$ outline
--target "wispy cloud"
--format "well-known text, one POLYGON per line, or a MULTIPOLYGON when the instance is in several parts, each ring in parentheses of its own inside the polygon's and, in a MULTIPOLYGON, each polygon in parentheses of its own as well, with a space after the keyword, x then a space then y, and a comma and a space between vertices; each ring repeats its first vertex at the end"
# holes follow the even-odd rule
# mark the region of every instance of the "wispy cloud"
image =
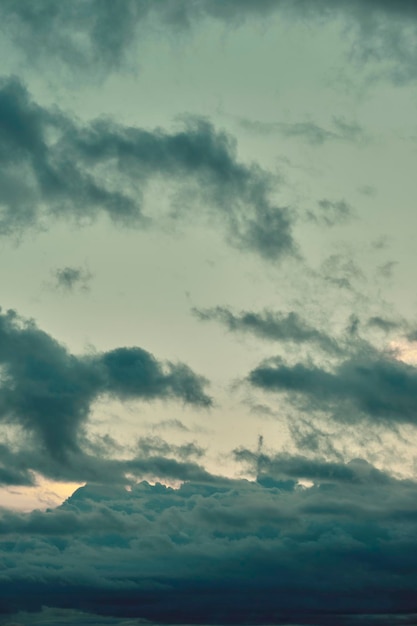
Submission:
POLYGON ((200 321, 217 321, 223 324, 229 331, 249 333, 265 340, 281 342, 292 342, 296 344, 314 344, 326 352, 335 353, 341 352, 337 341, 304 320, 295 312, 284 313, 265 310, 259 313, 246 311, 236 314, 227 308, 219 306, 211 309, 202 309, 194 308, 193 312, 200 321))
POLYGON ((332 141, 342 141, 355 142, 364 140, 365 134, 362 128, 356 123, 348 122, 342 118, 333 117, 333 121, 332 128, 325 128, 312 121, 295 122, 291 123, 285 122, 268 122, 256 120, 244 119, 239 120, 241 127, 248 131, 264 135, 275 133, 287 138, 298 138, 313 146, 321 146, 327 142, 332 141))

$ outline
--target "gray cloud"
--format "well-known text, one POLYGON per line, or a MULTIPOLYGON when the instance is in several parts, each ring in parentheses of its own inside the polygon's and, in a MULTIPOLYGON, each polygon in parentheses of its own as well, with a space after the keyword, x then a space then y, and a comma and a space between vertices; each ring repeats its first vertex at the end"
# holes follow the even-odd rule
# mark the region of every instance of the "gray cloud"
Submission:
POLYGON ((128 486, 137 479, 172 481, 203 481, 209 483, 214 480, 203 466, 189 459, 193 457, 201 457, 205 451, 193 442, 177 445, 162 442, 159 447, 147 445, 139 446, 126 458, 130 451, 125 448, 121 450, 116 446, 105 451, 93 443, 83 441, 82 449, 73 451, 65 451, 65 457, 45 453, 41 446, 22 444, 14 451, 4 445, 5 471, 1 477, 5 486, 20 485, 34 486, 36 482, 33 471, 51 480, 67 482, 71 481, 101 483, 128 486), (121 459, 116 456, 122 452, 121 459))
POLYGON ((18 458, 13 452, 7 444, 0 444, 0 485, 7 486, 31 486, 35 484, 35 480, 33 475, 25 462, 24 458, 18 458))
POLYGON ((168 419, 157 422, 153 422, 148 425, 154 430, 175 430, 183 432, 189 432, 190 430, 184 423, 177 419, 168 419))
POLYGON ((178 445, 171 444, 159 437, 155 436, 148 436, 139 438, 138 447, 141 454, 147 457, 157 454, 161 456, 165 456, 170 454, 183 460, 185 460, 191 457, 202 457, 205 453, 204 449, 199 446, 194 442, 178 445))
POLYGON ((136 398, 146 400, 175 398, 197 406, 210 406, 212 400, 203 392, 205 381, 184 364, 160 363, 149 352, 137 347, 123 347, 106 352, 76 357, 69 353, 66 348, 36 327, 34 323, 21 320, 14 311, 0 314, 0 362, 2 369, 0 392, 0 418, 3 422, 17 424, 38 441, 53 458, 64 458, 68 452, 80 452, 80 443, 92 403, 103 394, 124 400, 136 398))
POLYGON ((340 353, 340 348, 335 340, 306 322, 294 311, 287 314, 272 312, 268 310, 258 313, 244 311, 237 315, 233 313, 227 308, 218 306, 211 309, 193 309, 194 314, 202 321, 218 321, 227 327, 228 331, 250 333, 263 339, 284 342, 293 342, 298 344, 311 343, 330 353, 340 353))
MULTIPOLYGON (((350 55, 362 63, 373 62, 382 63, 383 72, 395 81, 415 80, 417 76, 416 71, 417 49, 417 6, 412 0, 342 0, 301 0, 295 3, 287 0, 272 2, 265 1, 254 4, 247 0, 236 2, 229 0, 224 3, 219 0, 206 0, 199 3, 200 11, 204 6, 204 12, 219 19, 241 21, 255 16, 266 17, 274 12, 280 12, 283 16, 315 22, 319 25, 325 20, 344 19, 354 33, 354 40, 350 55)), ((341 124, 340 130, 349 130, 341 124)), ((315 137, 320 138, 320 133, 315 137)))
POLYGON ((144 482, 132 486, 131 492, 117 486, 89 485, 79 489, 59 508, 26 514, 0 511, 0 560, 7 563, 0 589, 3 624, 16 610, 38 612, 43 605, 65 623, 57 608, 71 607, 74 623, 88 623, 87 613, 115 619, 145 619, 160 623, 242 624, 354 624, 386 624, 397 612, 409 617, 414 610, 416 578, 413 558, 416 548, 416 483, 395 479, 358 458, 346 464, 282 455, 271 456, 242 449, 235 454, 256 473, 256 481, 233 480, 212 476, 210 481, 190 481, 177 489, 144 482), (298 486, 299 479, 310 478, 314 484, 309 490, 298 486), (371 579, 373 594, 367 591, 371 579))
POLYGON ((96 77, 98 73, 102 76, 121 65, 131 51, 135 50, 149 27, 156 20, 171 28, 188 28, 197 20, 207 17, 236 24, 258 17, 263 18, 278 13, 291 19, 306 19, 320 23, 325 19, 332 20, 344 18, 357 34, 354 49, 364 63, 369 60, 388 62, 391 66, 391 77, 398 81, 415 78, 417 11, 413 0, 313 0, 301 0, 295 3, 288 0, 259 0, 255 3, 250 0, 197 0, 191 3, 186 0, 168 0, 163 3, 153 3, 148 0, 124 0, 116 5, 95 0, 75 0, 70 3, 57 3, 52 0, 39 0, 34 4, 28 0, 21 0, 17 3, 12 0, 5 0, 1 3, 0 12, 3 39, 12 43, 17 50, 25 52, 27 61, 53 65, 58 60, 78 72, 87 71, 96 77))
POLYGON ((235 458, 239 461, 244 463, 256 474, 258 482, 272 478, 276 480, 289 479, 293 480, 308 479, 321 485, 338 483, 367 484, 392 484, 394 480, 385 473, 376 469, 366 461, 359 459, 355 459, 348 463, 327 461, 323 459, 311 458, 300 455, 291 455, 287 453, 282 453, 272 456, 258 452, 254 452, 245 448, 241 448, 234 451, 235 458))
POLYGON ((1 4, 0 11, 3 37, 10 37, 26 53, 26 57, 29 61, 35 57, 37 61, 47 60, 50 64, 55 58, 72 67, 78 67, 81 71, 86 67, 92 69, 96 67, 114 69, 124 60, 128 48, 133 44, 138 23, 149 13, 150 3, 145 0, 124 0, 118 4, 89 0, 85 2, 78 0, 71 3, 57 3, 52 0, 41 0, 35 4, 27 0, 23 0, 17 4, 11 0, 7 0, 1 4))
POLYGON ((271 200, 275 179, 255 164, 247 166, 237 161, 235 142, 225 133, 216 131, 207 120, 188 118, 182 131, 171 133, 158 129, 151 131, 119 125, 112 121, 99 119, 83 126, 58 111, 45 109, 32 102, 27 92, 17 79, 7 79, 0 84, 0 136, 2 143, 0 154, 3 183, 0 194, 3 209, 0 215, 0 234, 18 233, 30 227, 45 227, 51 218, 69 217, 81 224, 92 221, 102 211, 113 221, 120 224, 145 228, 155 223, 151 215, 145 215, 143 209, 143 193, 149 180, 163 177, 180 187, 174 214, 179 218, 191 211, 189 198, 192 191, 194 213, 214 215, 224 227, 229 242, 238 247, 253 251, 267 259, 276 259, 285 254, 295 253, 291 232, 291 216, 287 209, 276 206, 271 200))
POLYGON ((331 370, 310 364, 287 365, 281 358, 273 358, 253 370, 247 378, 252 385, 268 391, 286 394, 290 401, 300 405, 305 411, 323 410, 328 412, 336 419, 345 423, 354 423, 362 419, 369 419, 392 427, 400 423, 416 424, 417 408, 417 368, 397 360, 390 354, 380 352, 365 342, 358 345, 355 341, 351 352, 331 370))
POLYGON ((56 269, 54 272, 55 283, 55 287, 67 291, 71 291, 77 288, 84 290, 88 290, 90 281, 92 277, 91 273, 81 267, 73 267, 67 266, 65 267, 56 269))

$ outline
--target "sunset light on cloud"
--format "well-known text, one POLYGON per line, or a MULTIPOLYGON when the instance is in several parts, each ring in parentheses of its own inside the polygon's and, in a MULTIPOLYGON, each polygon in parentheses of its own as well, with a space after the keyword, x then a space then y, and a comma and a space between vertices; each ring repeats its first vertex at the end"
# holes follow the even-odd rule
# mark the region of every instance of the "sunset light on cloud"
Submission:
POLYGON ((78 488, 84 483, 64 483, 44 479, 42 476, 35 476, 35 484, 31 487, 4 487, 0 489, 0 496, 2 505, 12 509, 24 511, 30 511, 36 508, 46 508, 58 506, 78 488))
POLYGON ((417 296, 415 278, 417 217, 416 204, 417 3, 403 0, 0 0, 0 285, 0 626, 103 626, 174 625, 389 626, 417 624, 417 456, 417 296))
POLYGON ((398 360, 402 361, 411 365, 417 365, 417 342, 409 342, 405 340, 393 340, 390 344, 390 348, 393 352, 395 356, 398 360))

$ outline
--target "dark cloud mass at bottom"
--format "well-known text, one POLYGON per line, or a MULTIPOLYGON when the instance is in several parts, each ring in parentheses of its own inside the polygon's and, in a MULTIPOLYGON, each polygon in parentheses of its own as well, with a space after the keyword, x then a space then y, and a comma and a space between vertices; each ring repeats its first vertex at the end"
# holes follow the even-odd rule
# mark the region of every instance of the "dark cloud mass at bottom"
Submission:
POLYGON ((79 489, 60 507, 43 512, 17 513, 3 510, 0 515, 0 553, 3 566, 0 600, 3 624, 19 611, 41 612, 42 606, 80 611, 114 618, 139 618, 158 623, 219 624, 389 624, 411 623, 406 615, 416 612, 415 590, 417 581, 414 559, 417 548, 417 485, 410 480, 396 480, 361 460, 340 464, 299 457, 258 455, 241 449, 237 454, 259 472, 255 481, 234 480, 211 476, 209 481, 185 482, 179 489, 143 482, 132 486, 131 492, 116 486, 88 485, 79 489), (299 485, 298 479, 310 477, 315 485, 308 489, 299 485), (398 612, 404 616, 404 622, 394 617, 398 612))

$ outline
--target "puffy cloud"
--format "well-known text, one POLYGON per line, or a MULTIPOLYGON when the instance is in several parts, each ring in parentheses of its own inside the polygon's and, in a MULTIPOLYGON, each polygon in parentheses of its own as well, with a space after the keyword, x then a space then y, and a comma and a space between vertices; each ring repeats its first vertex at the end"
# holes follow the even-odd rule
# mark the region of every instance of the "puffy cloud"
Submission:
POLYGON ((26 514, 3 511, 0 517, 0 561, 8 567, 3 569, 0 590, 2 614, 22 610, 40 611, 42 605, 120 618, 139 618, 166 623, 228 623, 367 624, 395 623, 394 612, 406 616, 414 610, 416 530, 417 518, 415 482, 395 479, 358 459, 346 464, 281 455, 273 456, 241 450, 236 453, 258 473, 256 481, 234 480, 211 476, 209 480, 185 482, 178 490, 158 484, 138 483, 129 492, 120 487, 89 485, 76 491, 60 508, 26 514), (300 487, 298 479, 310 478, 314 485, 308 489, 300 487), (370 579, 373 593, 367 592, 370 579))
POLYGON ((84 428, 93 402, 104 394, 122 399, 141 399, 146 400, 175 398, 197 406, 210 406, 211 401, 204 391, 205 381, 184 364, 160 363, 149 352, 137 347, 116 348, 107 352, 75 356, 33 323, 21 320, 14 311, 0 314, 0 363, 1 367, 0 404, 0 419, 4 422, 20 425, 26 432, 35 437, 39 445, 54 458, 63 459, 69 453, 79 453, 84 428))
POLYGON ((193 199, 200 212, 214 214, 226 230, 227 238, 233 245, 250 250, 270 260, 294 252, 289 211, 274 204, 271 199, 274 178, 256 165, 245 165, 237 161, 234 140, 226 133, 216 131, 208 121, 200 119, 187 119, 184 129, 171 133, 158 129, 151 131, 123 126, 109 120, 99 119, 83 126, 59 111, 45 109, 32 102, 27 91, 17 79, 7 79, 0 83, 0 162, 2 166, 0 200, 4 206, 0 218, 0 232, 4 234, 16 233, 30 227, 45 227, 52 217, 70 217, 81 223, 92 220, 102 211, 116 223, 145 228, 155 223, 151 215, 144 215, 143 193, 149 181, 163 177, 178 185, 181 193, 175 210, 178 219, 187 212, 186 192, 193 191, 193 199))

